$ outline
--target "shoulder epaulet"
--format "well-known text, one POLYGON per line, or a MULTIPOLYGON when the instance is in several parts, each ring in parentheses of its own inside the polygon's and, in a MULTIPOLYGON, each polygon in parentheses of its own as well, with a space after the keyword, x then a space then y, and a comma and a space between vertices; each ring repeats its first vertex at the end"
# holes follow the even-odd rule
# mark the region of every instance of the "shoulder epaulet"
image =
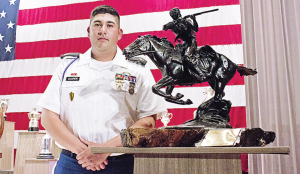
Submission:
POLYGON ((125 59, 131 62, 135 63, 144 67, 145 66, 147 62, 144 58, 138 57, 130 57, 132 58, 127 58, 125 59))
POLYGON ((68 59, 72 59, 79 58, 80 53, 68 53, 64 54, 60 56, 62 60, 63 59, 65 58, 68 59))

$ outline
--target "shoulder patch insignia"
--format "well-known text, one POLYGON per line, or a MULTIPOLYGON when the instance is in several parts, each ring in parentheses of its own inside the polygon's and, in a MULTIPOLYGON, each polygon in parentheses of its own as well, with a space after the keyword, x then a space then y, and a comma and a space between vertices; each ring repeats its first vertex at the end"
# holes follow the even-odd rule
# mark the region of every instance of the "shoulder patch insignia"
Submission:
POLYGON ((142 66, 145 66, 147 62, 144 58, 138 57, 133 57, 125 59, 131 62, 135 63, 142 66))
POLYGON ((62 60, 63 59, 65 58, 68 59, 72 59, 79 58, 80 53, 68 53, 64 54, 60 56, 62 60))

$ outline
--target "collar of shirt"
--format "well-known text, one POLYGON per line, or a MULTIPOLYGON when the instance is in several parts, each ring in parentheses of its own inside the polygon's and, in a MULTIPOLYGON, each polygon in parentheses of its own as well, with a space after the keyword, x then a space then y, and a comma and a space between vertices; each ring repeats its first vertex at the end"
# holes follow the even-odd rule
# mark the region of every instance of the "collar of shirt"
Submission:
MULTIPOLYGON (((117 66, 124 67, 125 64, 126 66, 126 62, 125 57, 122 53, 122 51, 117 45, 117 52, 113 60, 112 61, 112 65, 115 66, 113 65, 117 66)), ((88 49, 85 53, 80 55, 80 59, 77 65, 78 66, 91 63, 92 58, 91 55, 91 49, 92 48, 88 49)))

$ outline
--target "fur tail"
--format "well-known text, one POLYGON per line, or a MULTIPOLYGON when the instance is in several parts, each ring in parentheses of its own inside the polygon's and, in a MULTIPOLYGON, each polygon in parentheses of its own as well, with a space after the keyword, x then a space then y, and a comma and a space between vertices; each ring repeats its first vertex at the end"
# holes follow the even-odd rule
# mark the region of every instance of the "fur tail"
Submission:
POLYGON ((237 65, 237 70, 240 74, 240 76, 245 76, 243 75, 247 76, 249 75, 253 75, 257 74, 257 73, 256 69, 253 69, 242 66, 237 65))

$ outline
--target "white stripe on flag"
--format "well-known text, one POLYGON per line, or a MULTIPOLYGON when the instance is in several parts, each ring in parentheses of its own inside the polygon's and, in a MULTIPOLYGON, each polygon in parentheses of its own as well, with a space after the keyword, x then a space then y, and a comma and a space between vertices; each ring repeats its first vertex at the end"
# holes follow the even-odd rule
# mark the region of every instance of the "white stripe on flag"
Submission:
POLYGON ((36 105, 38 101, 42 94, 37 93, 35 94, 22 94, 4 95, 0 95, 0 99, 8 99, 10 100, 8 108, 7 113, 18 112, 30 112, 32 108, 39 108, 36 110, 41 111, 41 109, 40 107, 36 105))
MULTIPOLYGON (((243 55, 243 49, 242 44, 238 44, 234 45, 219 45, 211 46, 215 51, 226 56, 227 57, 232 61, 237 64, 244 64, 243 55)), ((146 61, 147 59, 147 67, 148 65, 150 69, 158 69, 154 63, 151 60, 148 56, 138 56, 144 58, 146 61)))
MULTIPOLYGON (((46 23, 40 24, 19 26, 17 27, 16 40, 18 43, 39 41, 50 40, 54 40, 74 38, 87 37, 87 28, 89 24, 89 19, 82 20, 77 20, 60 22, 52 23, 46 23), (78 26, 84 26, 79 28, 78 26), (41 31, 43 32, 36 32, 41 31)), ((121 16, 121 27, 125 34, 135 33, 139 32, 156 31, 162 31, 162 26, 172 20, 170 16, 168 11, 165 12, 157 12, 140 14, 121 16)), ((227 6, 219 6, 219 11, 210 14, 209 18, 205 17, 201 18, 200 16, 197 17, 197 21, 200 27, 228 25, 241 24, 239 5, 231 5, 227 6)), ((209 8, 204 8, 189 9, 181 10, 183 14, 191 14, 203 11, 214 8, 209 8)))
POLYGON ((0 78, 24 77, 31 76, 35 76, 52 75, 59 64, 61 60, 61 59, 57 57, 58 58, 46 58, 26 59, 19 59, 12 61, 1 61, 0 64, 0 78))
MULTIPOLYGON (((0 99, 10 99, 10 101, 9 106, 7 111, 8 113, 17 112, 30 112, 32 108, 37 108, 38 111, 41 111, 41 107, 36 105, 38 101, 42 94, 37 93, 39 94, 24 94, 4 95, 0 95, 0 99)), ((167 102, 167 107, 170 108, 196 108, 202 103, 205 98, 205 94, 204 96, 203 93, 207 87, 183 87, 179 88, 175 88, 172 94, 175 95, 179 92, 185 95, 183 99, 185 100, 189 98, 193 101, 193 104, 189 105, 182 105, 174 104, 167 102)), ((224 99, 229 100, 232 102, 232 107, 239 106, 245 106, 245 86, 243 85, 231 85, 225 87, 225 95, 224 99), (240 97, 235 97, 238 96, 240 97)))
MULTIPOLYGON (((180 93, 184 94, 184 96, 183 100, 190 99, 192 100, 193 104, 189 105, 181 105, 168 102, 167 103, 167 107, 170 108, 198 108, 198 106, 202 103, 206 96, 202 93, 209 87, 183 87, 181 88, 174 88, 173 92, 172 93, 175 97, 176 93, 180 93)), ((224 91, 226 96, 222 99, 229 100, 232 102, 232 107, 241 106, 246 106, 245 99, 245 86, 243 85, 236 85, 232 86, 226 86, 224 91)))

